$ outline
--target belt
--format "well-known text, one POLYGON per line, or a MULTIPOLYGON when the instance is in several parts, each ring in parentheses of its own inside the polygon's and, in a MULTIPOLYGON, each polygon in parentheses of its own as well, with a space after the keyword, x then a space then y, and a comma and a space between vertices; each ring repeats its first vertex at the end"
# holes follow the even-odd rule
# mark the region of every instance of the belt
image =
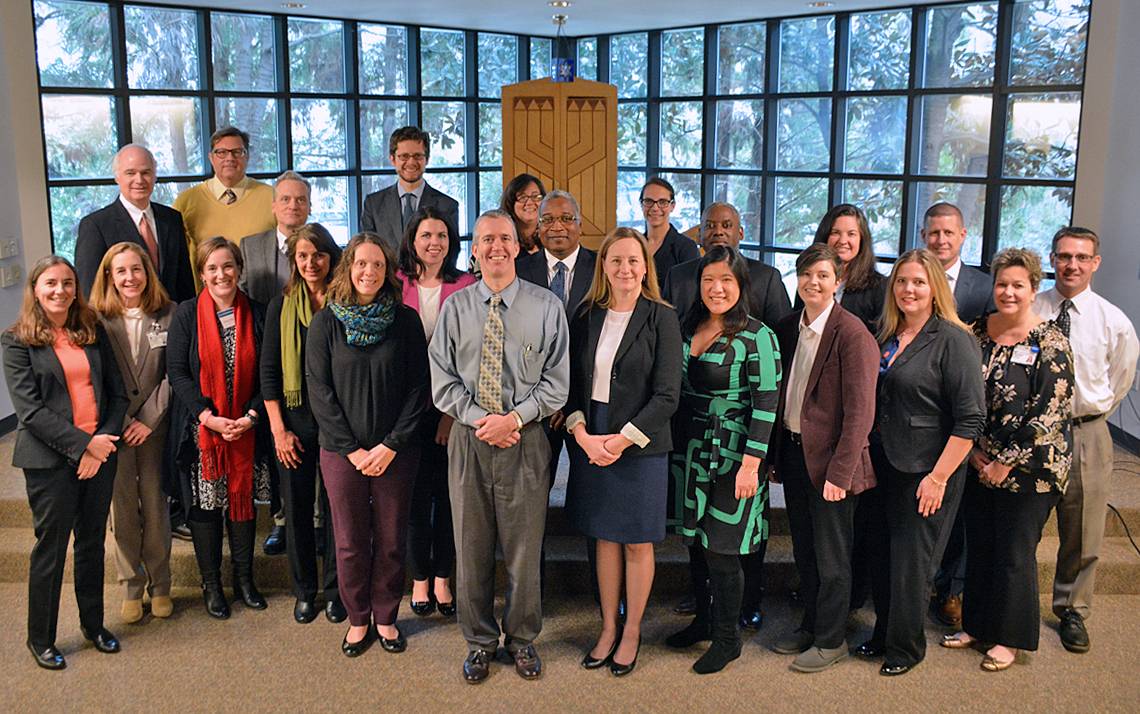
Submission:
POLYGON ((1079 417, 1072 418, 1072 425, 1080 425, 1103 418, 1106 414, 1092 414, 1079 417))

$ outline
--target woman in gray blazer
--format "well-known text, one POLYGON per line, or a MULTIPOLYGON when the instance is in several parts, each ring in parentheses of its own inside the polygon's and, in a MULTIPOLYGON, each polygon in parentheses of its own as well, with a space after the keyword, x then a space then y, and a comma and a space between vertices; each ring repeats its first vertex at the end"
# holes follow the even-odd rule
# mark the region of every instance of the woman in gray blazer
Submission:
POLYGON ((129 403, 120 444, 112 503, 112 530, 115 537, 118 578, 125 591, 120 615, 125 624, 142 620, 144 590, 150 594, 152 615, 163 619, 172 615, 170 558, 171 528, 166 496, 163 486, 163 447, 167 432, 167 413, 170 391, 166 375, 165 341, 174 309, 145 250, 133 242, 121 242, 108 249, 100 263, 92 288, 91 304, 100 317, 128 393, 129 403))

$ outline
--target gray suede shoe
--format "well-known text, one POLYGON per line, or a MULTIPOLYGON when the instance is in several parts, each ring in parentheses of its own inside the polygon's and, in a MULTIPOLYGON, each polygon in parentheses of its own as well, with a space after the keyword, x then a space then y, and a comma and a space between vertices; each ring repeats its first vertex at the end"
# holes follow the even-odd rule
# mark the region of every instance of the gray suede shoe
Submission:
POLYGON ((846 658, 849 653, 845 642, 840 647, 825 649, 813 646, 796 657, 790 666, 793 670, 808 673, 820 672, 846 658))
POLYGON ((814 641, 814 634, 798 628, 792 632, 783 636, 772 645, 771 649, 778 654, 791 655, 797 655, 803 653, 811 647, 814 641))

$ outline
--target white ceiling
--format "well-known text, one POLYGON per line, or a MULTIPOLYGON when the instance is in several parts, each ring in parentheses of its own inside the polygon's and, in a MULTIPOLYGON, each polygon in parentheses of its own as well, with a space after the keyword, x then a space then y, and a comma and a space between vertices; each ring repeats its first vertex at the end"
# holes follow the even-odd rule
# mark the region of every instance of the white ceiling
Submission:
POLYGON ((565 35, 577 36, 733 21, 849 10, 882 8, 910 4, 914 0, 836 0, 827 8, 813 7, 805 0, 573 0, 570 8, 564 10, 551 8, 546 0, 302 0, 304 8, 286 8, 281 0, 149 0, 163 4, 405 23, 443 27, 510 32, 522 34, 553 35, 556 29, 551 18, 557 12, 566 13, 570 19, 565 28, 565 35))

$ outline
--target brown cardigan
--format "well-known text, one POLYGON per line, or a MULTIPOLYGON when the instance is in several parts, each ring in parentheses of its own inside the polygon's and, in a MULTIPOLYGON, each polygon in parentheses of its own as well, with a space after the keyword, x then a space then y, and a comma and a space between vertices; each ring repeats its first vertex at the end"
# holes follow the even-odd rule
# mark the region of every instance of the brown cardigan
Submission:
MULTIPOLYGON (((822 492, 824 482, 829 481, 853 495, 874 487, 876 483, 869 453, 868 436, 874 423, 879 356, 878 345, 861 320, 837 303, 827 320, 808 380, 801 415, 801 422, 804 456, 810 478, 815 488, 822 492)), ((802 318, 802 310, 797 310, 778 321, 774 329, 779 343, 782 364, 786 365, 785 379, 781 381, 775 433, 773 437, 775 451, 769 462, 775 464, 778 481, 787 383, 799 337, 798 323, 802 318)))

